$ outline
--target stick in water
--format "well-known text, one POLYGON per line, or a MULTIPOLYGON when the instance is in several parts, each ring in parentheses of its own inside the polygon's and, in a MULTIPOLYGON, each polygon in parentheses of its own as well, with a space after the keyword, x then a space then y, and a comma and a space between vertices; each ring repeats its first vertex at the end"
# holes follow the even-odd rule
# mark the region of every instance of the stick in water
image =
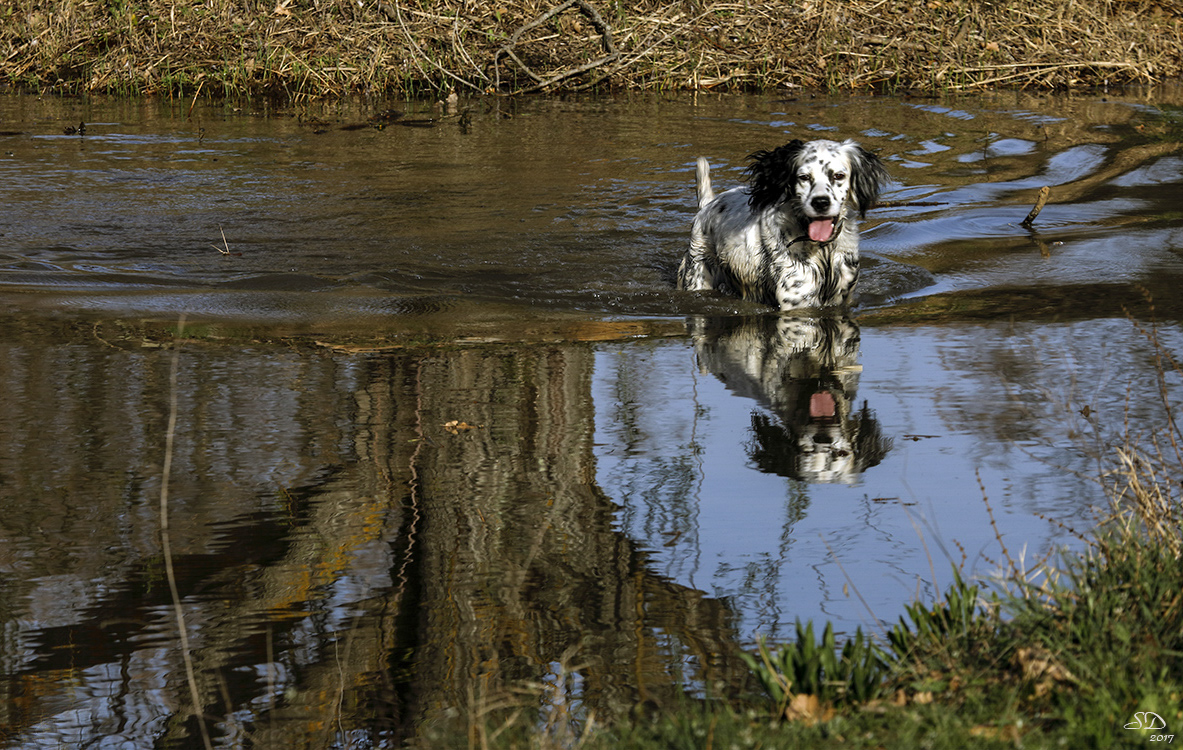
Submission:
POLYGON ((1047 185, 1040 189, 1038 197, 1033 207, 1025 219, 1021 222, 1021 226, 1029 229, 1045 205, 1050 194, 1050 189, 1047 185))

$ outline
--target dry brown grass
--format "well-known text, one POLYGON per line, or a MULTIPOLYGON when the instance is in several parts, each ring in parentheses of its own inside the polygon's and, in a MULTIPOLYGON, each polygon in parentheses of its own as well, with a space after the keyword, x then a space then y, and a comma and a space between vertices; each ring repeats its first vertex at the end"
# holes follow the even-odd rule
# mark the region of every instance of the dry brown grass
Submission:
POLYGON ((1000 3, 935 0, 795 0, 791 2, 722 2, 634 0, 628 2, 531 0, 406 2, 401 0, 12 0, 0 10, 0 74, 13 88, 136 94, 262 94, 290 96, 334 96, 352 92, 410 95, 448 91, 502 93, 541 89, 618 88, 647 89, 823 88, 833 90, 959 90, 998 86, 1057 88, 1156 81, 1178 77, 1183 69, 1183 0, 1084 0, 1036 3, 1028 0, 1000 3), (565 5, 564 9, 532 27, 540 17, 565 5))
MULTIPOLYGON (((1157 546, 1167 551, 1174 560, 1183 559, 1183 428, 1180 424, 1176 401, 1179 385, 1183 380, 1183 365, 1160 339, 1158 324, 1153 319, 1149 322, 1134 321, 1135 329, 1146 338, 1154 353, 1157 393, 1163 416, 1163 427, 1149 432, 1137 432, 1127 419, 1124 443, 1116 449, 1116 456, 1108 475, 1112 517, 1111 522, 1131 528, 1157 546)), ((1153 312, 1153 303, 1147 294, 1147 300, 1153 312)))

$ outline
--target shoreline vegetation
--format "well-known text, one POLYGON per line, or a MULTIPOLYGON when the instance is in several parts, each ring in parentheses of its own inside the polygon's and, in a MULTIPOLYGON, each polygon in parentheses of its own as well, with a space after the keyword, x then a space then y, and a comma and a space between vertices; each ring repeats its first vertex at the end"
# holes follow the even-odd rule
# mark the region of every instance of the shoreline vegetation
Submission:
POLYGON ((1087 0, 1041 4, 1025 0, 1004 3, 957 0, 809 0, 763 3, 681 0, 502 0, 485 4, 464 0, 205 0, 183 3, 166 0, 13 0, 0 9, 0 86, 3 90, 40 93, 186 97, 272 97, 290 100, 357 95, 410 98, 544 92, 647 90, 819 90, 881 93, 974 91, 998 87, 1065 89, 1161 83, 1183 75, 1183 5, 1177 0, 1087 0))
MULTIPOLYGON (((995 529, 998 549, 991 581, 968 582, 954 562, 951 585, 934 601, 913 601, 895 625, 874 624, 875 633, 836 636, 831 627, 798 622, 796 637, 775 646, 760 640, 757 650, 741 654, 752 676, 750 692, 684 699, 638 709, 633 716, 604 721, 595 716, 548 715, 541 724, 536 705, 550 705, 544 688, 532 703, 521 696, 474 706, 465 715, 427 724, 416 746, 546 750, 756 748, 961 748, 1164 747, 1183 741, 1183 471, 1183 437, 1173 400, 1183 379, 1183 366, 1160 338, 1151 303, 1151 323, 1131 319, 1134 331, 1148 340, 1158 364, 1157 391, 1163 417, 1161 430, 1126 423, 1123 436, 1106 437, 1102 426, 1093 423, 1099 481, 1108 499, 1086 531, 1070 529, 1081 545, 1031 560, 995 529)), ((994 514, 983 485, 982 497, 993 523, 994 514)))

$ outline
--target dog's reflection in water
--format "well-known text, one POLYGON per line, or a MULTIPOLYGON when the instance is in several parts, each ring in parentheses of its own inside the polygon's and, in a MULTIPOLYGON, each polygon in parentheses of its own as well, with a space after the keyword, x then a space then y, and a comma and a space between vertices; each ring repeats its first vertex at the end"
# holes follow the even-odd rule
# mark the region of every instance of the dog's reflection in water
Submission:
POLYGON ((692 318, 690 324, 700 368, 716 376, 734 393, 760 401, 771 413, 752 410, 752 436, 746 449, 758 470, 809 482, 854 482, 859 474, 880 462, 891 448, 891 439, 883 437, 880 424, 865 402, 855 409, 859 376, 859 328, 852 319, 841 315, 813 316, 773 315, 721 318, 692 318))

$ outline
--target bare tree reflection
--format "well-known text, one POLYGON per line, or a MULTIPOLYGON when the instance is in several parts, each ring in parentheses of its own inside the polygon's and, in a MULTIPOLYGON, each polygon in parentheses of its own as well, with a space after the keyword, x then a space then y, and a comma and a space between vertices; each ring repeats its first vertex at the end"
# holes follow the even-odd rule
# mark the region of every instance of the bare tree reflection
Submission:
MULTIPOLYGON (((510 695, 548 716, 612 715, 697 685, 737 684, 747 673, 737 659, 734 617, 724 602, 654 573, 645 554, 617 526, 617 508, 595 483, 590 346, 566 344, 406 350, 361 356, 295 349, 185 346, 180 355, 172 524, 177 581, 205 715, 220 747, 398 746, 440 717, 474 715, 510 695), (513 691, 540 685, 529 699, 513 691)), ((23 366, 0 368, 6 393, 0 435, 5 476, 0 496, 8 510, 0 537, 16 541, 30 563, 5 566, 0 648, 0 737, 20 743, 32 737, 62 746, 99 743, 197 745, 183 669, 155 542, 154 496, 169 396, 169 352, 143 348, 139 332, 123 346, 60 333, 61 343, 39 330, 0 341, 6 360, 23 366), (37 519, 78 517, 82 508, 97 521, 69 531, 37 519), (60 425, 54 441, 34 440, 36 424, 60 425)))

